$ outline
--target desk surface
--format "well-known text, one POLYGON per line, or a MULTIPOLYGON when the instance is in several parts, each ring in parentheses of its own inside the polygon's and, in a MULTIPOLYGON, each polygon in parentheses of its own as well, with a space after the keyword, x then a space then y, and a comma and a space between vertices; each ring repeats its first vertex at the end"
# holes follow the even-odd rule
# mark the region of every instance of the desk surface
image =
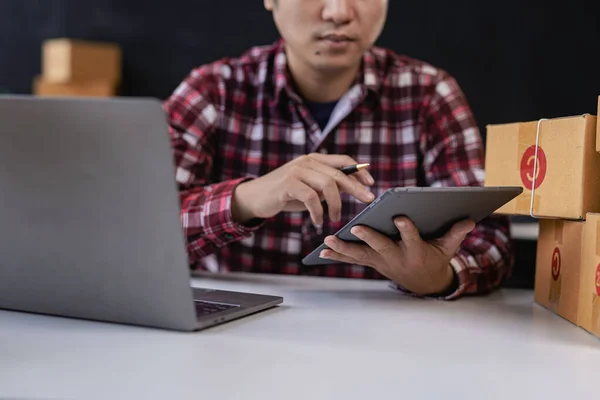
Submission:
POLYGON ((286 299, 281 307, 204 331, 191 334, 27 314, 0 311, 0 398, 45 399, 139 398, 206 399, 263 399, 472 398, 596 398, 598 393, 598 368, 600 364, 600 341, 533 303, 531 291, 503 290, 484 298, 467 298, 454 302, 415 299, 403 296, 388 288, 385 282, 319 278, 233 275, 228 277, 204 277, 195 280, 193 285, 283 295, 286 299))

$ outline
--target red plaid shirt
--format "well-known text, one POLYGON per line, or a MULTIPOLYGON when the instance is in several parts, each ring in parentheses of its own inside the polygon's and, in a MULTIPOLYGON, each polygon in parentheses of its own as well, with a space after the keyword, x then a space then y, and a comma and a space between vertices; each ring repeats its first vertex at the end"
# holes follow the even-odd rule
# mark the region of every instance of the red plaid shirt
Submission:
MULTIPOLYGON (((306 267, 301 264, 301 259, 360 212, 365 205, 343 193, 342 221, 336 223, 325 219, 322 228, 313 227, 308 212, 281 213, 258 226, 250 228, 236 223, 230 214, 233 189, 242 181, 263 175, 302 155, 313 152, 350 155, 359 162, 371 163, 369 170, 376 183, 372 190, 377 197, 390 187, 429 186, 482 186, 484 178, 484 153, 480 134, 466 100, 455 80, 444 71, 422 62, 376 47, 366 53, 356 82, 338 103, 327 126, 322 132, 291 83, 287 70, 283 42, 279 41, 271 46, 253 48, 239 58, 220 60, 193 70, 164 104, 170 123, 170 133, 176 166, 176 178, 181 194, 181 220, 187 241, 191 265, 214 271, 237 271, 341 277, 384 279, 374 269, 356 265, 338 264, 306 267)), ((467 238, 451 262, 458 278, 457 289, 444 298, 455 298, 462 294, 487 292, 500 284, 513 264, 507 218, 495 216, 481 222, 467 238)))

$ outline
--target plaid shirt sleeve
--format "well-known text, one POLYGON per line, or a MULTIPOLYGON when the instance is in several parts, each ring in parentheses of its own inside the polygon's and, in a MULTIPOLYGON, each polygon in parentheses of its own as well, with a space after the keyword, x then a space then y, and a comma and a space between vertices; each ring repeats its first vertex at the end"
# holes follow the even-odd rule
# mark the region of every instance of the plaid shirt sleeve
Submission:
MULTIPOLYGON (((431 94, 426 97, 422 115, 422 129, 420 141, 426 183, 431 186, 484 186, 484 149, 481 137, 470 108, 462 91, 454 79, 446 73, 440 73, 440 79, 432 87, 431 94)), ((450 263, 455 273, 454 283, 448 292, 434 296, 442 299, 451 300, 466 294, 480 294, 490 292, 501 284, 504 278, 510 274, 513 261, 513 251, 509 234, 509 222, 507 218, 499 215, 493 215, 478 223, 476 227, 466 238, 450 263)), ((405 291, 401 286, 396 288, 405 291)))
POLYGON ((207 68, 200 68, 191 72, 164 104, 169 121, 169 131, 176 169, 176 181, 179 188, 181 208, 181 223, 187 240, 190 262, 193 266, 200 259, 212 253, 215 247, 220 247, 251 235, 260 225, 249 227, 237 223, 232 219, 231 208, 232 197, 236 186, 248 178, 241 178, 212 184, 209 180, 215 151, 214 140, 219 119, 219 82, 216 74, 212 74, 207 68))

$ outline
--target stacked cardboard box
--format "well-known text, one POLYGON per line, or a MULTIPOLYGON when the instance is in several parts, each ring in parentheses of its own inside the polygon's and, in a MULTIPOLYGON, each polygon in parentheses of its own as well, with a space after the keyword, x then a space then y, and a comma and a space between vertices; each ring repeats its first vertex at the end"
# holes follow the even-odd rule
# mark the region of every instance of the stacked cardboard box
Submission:
POLYGON ((121 65, 122 54, 120 46, 114 43, 94 42, 60 38, 45 40, 42 46, 42 75, 34 78, 33 85, 33 93, 39 96, 75 96, 108 97, 117 95, 121 79, 121 65))
MULTIPOLYGON (((534 296, 536 302, 600 338, 600 127, 595 116, 586 114, 581 116, 547 119, 522 123, 491 125, 487 126, 486 172, 486 186, 519 185, 524 187, 523 193, 497 211, 501 214, 512 215, 528 215, 538 218, 540 231, 537 245, 536 268, 534 296)), ((600 96, 598 106, 600 114, 600 96)))

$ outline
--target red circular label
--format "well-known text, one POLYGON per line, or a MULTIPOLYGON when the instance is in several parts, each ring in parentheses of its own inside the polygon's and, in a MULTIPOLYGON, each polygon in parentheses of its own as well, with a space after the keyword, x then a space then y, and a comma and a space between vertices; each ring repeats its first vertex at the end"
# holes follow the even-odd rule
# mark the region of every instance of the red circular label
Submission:
POLYGON ((600 296, 600 264, 599 264, 596 271, 595 283, 596 291, 597 295, 600 296))
POLYGON ((545 178, 547 167, 547 162, 545 154, 542 148, 538 146, 537 157, 537 165, 535 165, 536 151, 536 146, 531 146, 524 152, 520 166, 520 172, 523 185, 529 190, 532 190, 534 178, 534 166, 536 171, 535 184, 535 189, 539 188, 545 178))
POLYGON ((555 249, 552 256, 552 277, 555 281, 559 279, 561 267, 561 256, 559 248, 555 248, 555 249))

